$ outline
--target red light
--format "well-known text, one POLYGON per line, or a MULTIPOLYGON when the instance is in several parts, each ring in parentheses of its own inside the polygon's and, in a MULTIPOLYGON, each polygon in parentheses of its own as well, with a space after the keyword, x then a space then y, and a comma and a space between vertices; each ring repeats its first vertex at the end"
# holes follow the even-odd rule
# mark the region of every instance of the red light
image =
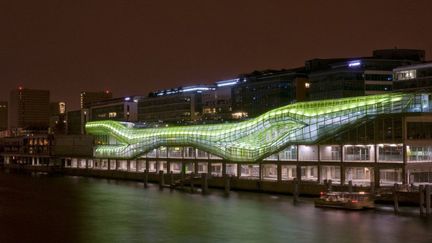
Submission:
POLYGON ((18 88, 19 90, 23 90, 23 87, 22 86, 18 86, 18 88))
POLYGON ((108 90, 106 90, 105 93, 108 94, 111 92, 108 90))
POLYGON ((352 200, 351 203, 358 203, 358 200, 352 200))

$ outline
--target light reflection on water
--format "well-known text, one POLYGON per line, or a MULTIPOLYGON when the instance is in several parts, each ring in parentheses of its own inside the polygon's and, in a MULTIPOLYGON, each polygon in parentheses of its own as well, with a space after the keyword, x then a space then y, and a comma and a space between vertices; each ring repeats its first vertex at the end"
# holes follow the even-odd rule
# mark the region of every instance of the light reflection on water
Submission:
POLYGON ((5 234, 0 234, 0 243, 16 239, 31 239, 32 241, 55 240, 81 242, 312 242, 432 242, 432 222, 413 215, 397 216, 393 215, 391 210, 374 212, 359 212, 318 209, 313 207, 313 199, 303 199, 299 205, 292 205, 292 198, 288 196, 238 192, 232 192, 230 197, 224 197, 221 191, 215 190, 210 195, 192 194, 166 189, 162 192, 155 186, 145 190, 142 183, 74 177, 35 177, 0 174, 0 227, 5 234))

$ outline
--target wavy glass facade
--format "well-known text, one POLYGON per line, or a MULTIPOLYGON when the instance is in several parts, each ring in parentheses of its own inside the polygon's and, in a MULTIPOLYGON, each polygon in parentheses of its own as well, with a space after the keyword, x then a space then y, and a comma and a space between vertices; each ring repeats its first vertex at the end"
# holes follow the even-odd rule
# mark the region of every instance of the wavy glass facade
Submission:
POLYGON ((242 122, 225 124, 184 126, 159 128, 134 128, 133 124, 113 121, 104 121, 90 122, 85 125, 88 134, 105 137, 106 144, 97 145, 93 154, 97 158, 106 158, 129 159, 137 158, 159 147, 193 147, 231 162, 253 162, 261 160, 281 151, 290 146, 299 144, 308 145, 317 144, 321 140, 333 136, 341 131, 357 124, 374 118, 379 115, 403 113, 429 112, 430 106, 430 95, 422 93, 388 93, 388 94, 329 100, 309 102, 301 102, 274 109, 256 118, 242 122))

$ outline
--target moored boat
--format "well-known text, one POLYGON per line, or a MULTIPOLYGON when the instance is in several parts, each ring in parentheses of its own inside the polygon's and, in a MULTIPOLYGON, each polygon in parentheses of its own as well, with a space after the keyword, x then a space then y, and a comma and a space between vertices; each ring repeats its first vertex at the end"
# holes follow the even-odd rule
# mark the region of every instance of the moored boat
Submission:
POLYGON ((363 192, 328 192, 326 193, 321 193, 320 198, 315 200, 315 207, 324 207, 335 208, 355 210, 359 210, 363 209, 374 208, 374 201, 372 197, 369 193, 363 192))

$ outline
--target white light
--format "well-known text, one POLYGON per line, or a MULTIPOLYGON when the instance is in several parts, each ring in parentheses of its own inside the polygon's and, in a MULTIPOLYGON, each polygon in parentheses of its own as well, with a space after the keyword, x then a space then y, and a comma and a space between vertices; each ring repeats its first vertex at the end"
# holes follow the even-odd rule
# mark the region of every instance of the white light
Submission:
POLYGON ((349 68, 350 67, 354 67, 359 66, 361 65, 361 61, 357 60, 356 61, 352 61, 348 63, 349 68))

